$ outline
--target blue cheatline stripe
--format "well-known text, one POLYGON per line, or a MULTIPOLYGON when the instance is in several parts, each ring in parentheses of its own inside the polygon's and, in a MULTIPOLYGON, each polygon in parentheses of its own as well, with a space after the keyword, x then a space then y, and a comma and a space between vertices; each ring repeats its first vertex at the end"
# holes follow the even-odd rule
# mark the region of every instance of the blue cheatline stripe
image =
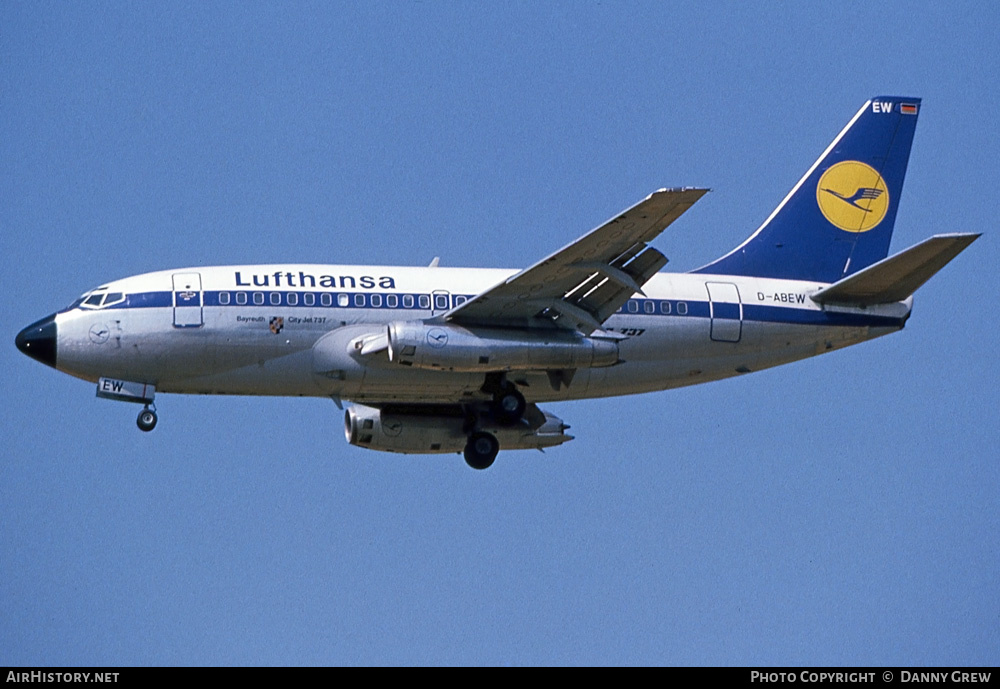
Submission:
POLYGON ((719 319, 740 319, 740 304, 732 303, 721 303, 717 302, 712 304, 712 317, 719 319))
POLYGON ((125 302, 109 307, 110 309, 123 308, 173 307, 172 292, 168 291, 160 291, 158 292, 151 292, 132 294, 127 295, 125 302))
MULTIPOLYGON (((266 309, 283 308, 369 309, 403 311, 430 311, 431 293, 336 292, 262 291, 242 291, 246 296, 246 303, 237 303, 237 291, 204 291, 203 298, 205 307, 229 307, 266 309), (253 294, 263 295, 264 303, 254 304, 253 294), (388 306, 388 297, 396 296, 396 306, 388 306), (338 301, 342 294, 348 299, 346 305, 341 305, 338 301), (330 304, 321 303, 323 294, 329 295, 330 304), (306 304, 306 295, 312 295, 314 304, 306 304), (271 294, 278 295, 278 303, 271 303, 271 294), (421 306, 421 296, 425 305, 421 306)), ((854 327, 875 326, 903 326, 906 318, 901 318, 752 304, 742 304, 743 321, 854 327)), ((630 299, 615 315, 631 317, 655 318, 666 317, 683 318, 688 317, 739 320, 741 304, 709 301, 643 299, 630 299)), ((173 307, 173 294, 170 290, 129 294, 125 301, 102 309, 83 309, 87 311, 173 307)), ((469 299, 475 295, 450 295, 469 299)))
POLYGON ((902 326, 907 319, 883 316, 861 314, 845 313, 748 304, 744 307, 744 321, 753 321, 810 325, 826 325, 855 327, 866 326, 902 326))

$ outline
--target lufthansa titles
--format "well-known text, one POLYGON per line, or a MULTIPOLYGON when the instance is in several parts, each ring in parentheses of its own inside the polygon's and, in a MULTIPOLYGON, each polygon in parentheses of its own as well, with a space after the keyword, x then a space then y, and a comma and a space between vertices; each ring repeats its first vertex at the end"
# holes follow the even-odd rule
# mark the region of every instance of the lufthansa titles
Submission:
POLYGON ((272 273, 255 273, 245 276, 239 271, 235 271, 235 286, 240 287, 298 287, 309 288, 322 287, 327 288, 396 289, 395 280, 390 276, 386 276, 318 275, 309 274, 303 271, 294 272, 288 271, 276 271, 272 273))

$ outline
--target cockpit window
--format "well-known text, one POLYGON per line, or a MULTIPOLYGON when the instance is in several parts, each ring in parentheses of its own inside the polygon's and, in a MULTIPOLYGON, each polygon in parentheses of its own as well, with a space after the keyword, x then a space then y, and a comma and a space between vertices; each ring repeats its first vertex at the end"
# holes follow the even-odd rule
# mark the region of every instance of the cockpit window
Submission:
POLYGON ((89 294, 84 296, 79 302, 81 306, 92 308, 98 308, 107 307, 125 301, 125 294, 118 292, 105 293, 106 287, 102 287, 89 294))

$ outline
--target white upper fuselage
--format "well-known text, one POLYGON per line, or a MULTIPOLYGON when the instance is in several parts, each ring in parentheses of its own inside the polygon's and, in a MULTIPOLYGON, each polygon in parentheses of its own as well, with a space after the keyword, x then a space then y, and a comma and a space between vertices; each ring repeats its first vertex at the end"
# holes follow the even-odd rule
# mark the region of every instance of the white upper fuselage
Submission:
MULTIPOLYGON (((385 351, 362 360, 355 350, 364 338, 384 333, 387 323, 435 318, 517 273, 511 270, 423 267, 277 265, 206 267, 156 272, 114 281, 84 296, 84 302, 57 314, 57 369, 88 380, 110 377, 153 384, 159 392, 323 396, 363 401, 452 402, 484 398, 482 374, 408 369, 391 363, 385 351), (92 294, 122 295, 103 297, 104 307, 92 294)), ((529 402, 638 393, 700 383, 786 363, 899 330, 909 315, 911 301, 859 309, 819 306, 808 297, 824 283, 729 276, 656 273, 604 326, 604 336, 618 335, 621 364, 576 370, 566 386, 552 386, 544 371, 511 371, 529 402)))

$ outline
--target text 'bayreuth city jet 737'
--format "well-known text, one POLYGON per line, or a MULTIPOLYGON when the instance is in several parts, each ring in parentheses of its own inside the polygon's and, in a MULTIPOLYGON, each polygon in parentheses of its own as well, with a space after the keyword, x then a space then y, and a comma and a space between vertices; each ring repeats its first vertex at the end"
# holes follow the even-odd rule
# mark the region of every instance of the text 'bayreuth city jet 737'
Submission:
POLYGON ((589 233, 522 271, 429 267, 274 265, 186 268, 128 277, 92 289, 66 308, 25 328, 15 338, 19 350, 54 368, 96 384, 99 397, 143 403, 137 424, 145 432, 155 427, 154 393, 320 396, 353 403, 344 416, 347 441, 360 447, 400 453, 463 453, 470 467, 490 467, 500 449, 541 449, 570 441, 564 422, 536 405, 547 402, 642 393, 713 381, 802 359, 901 330, 911 313, 912 293, 980 235, 938 234, 889 258, 889 247, 920 105, 918 98, 878 97, 866 102, 754 234, 734 250, 702 268, 683 274, 659 273, 668 260, 649 243, 703 196, 705 188, 660 189, 589 233))

